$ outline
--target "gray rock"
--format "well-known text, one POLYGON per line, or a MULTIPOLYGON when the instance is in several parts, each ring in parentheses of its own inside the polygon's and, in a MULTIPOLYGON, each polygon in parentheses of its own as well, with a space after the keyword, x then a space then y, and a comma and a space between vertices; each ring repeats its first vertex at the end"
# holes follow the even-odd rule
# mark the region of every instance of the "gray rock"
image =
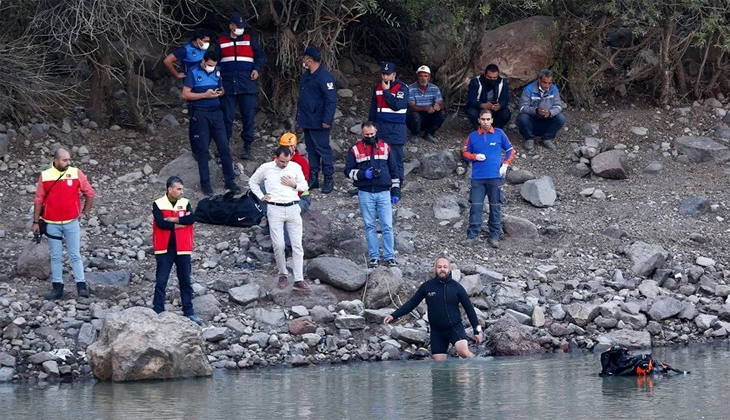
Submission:
POLYGON ((365 309, 364 314, 365 321, 376 324, 382 324, 386 316, 390 314, 395 311, 391 308, 385 308, 381 309, 365 309))
POLYGON ((284 324, 286 320, 286 316, 284 312, 280 309, 276 309, 254 308, 252 312, 254 319, 258 322, 266 324, 275 326, 284 324))
POLYGON ((637 314, 630 314, 622 311, 618 311, 617 318, 620 322, 621 321, 635 329, 640 329, 644 328, 647 324, 647 319, 645 315, 641 313, 637 314))
POLYGON ((669 256, 669 252, 660 246, 637 241, 631 244, 627 251, 629 257, 633 264, 632 269, 634 274, 647 277, 651 275, 655 270, 663 265, 669 256))
POLYGON ((322 306, 317 305, 310 308, 310 315, 313 321, 318 324, 326 324, 334 321, 335 317, 333 313, 326 308, 322 306))
POLYGON ((592 171, 590 167, 586 164, 582 162, 579 162, 570 166, 567 172, 570 175, 575 176, 581 178, 589 175, 592 171))
POLYGON ((353 96, 353 91, 349 89, 338 89, 337 91, 337 95, 342 98, 352 98, 353 96))
POLYGON ((694 320, 697 327, 704 331, 710 329, 715 322, 718 318, 717 316, 708 314, 699 314, 694 320))
POLYGON ((226 338, 227 331, 229 330, 225 327, 215 327, 211 326, 204 329, 202 333, 202 336, 205 341, 212 342, 218 342, 226 338))
POLYGON ((476 296, 480 294, 483 288, 483 286, 481 282, 481 278, 479 274, 470 275, 462 276, 458 281, 466 291, 469 296, 476 296))
POLYGON ((611 224, 602 231, 602 234, 609 237, 616 239, 620 239, 625 236, 627 236, 627 233, 616 224, 611 224))
POLYGON ((284 307, 291 307, 297 305, 303 306, 311 310, 318 305, 333 305, 337 303, 338 299, 331 291, 329 286, 325 285, 310 284, 311 291, 307 293, 302 293, 291 288, 281 289, 275 288, 270 292, 270 296, 277 305, 284 307))
POLYGON ((662 163, 657 161, 654 161, 649 164, 644 168, 643 172, 647 174, 658 174, 662 173, 664 167, 662 163))
POLYGON ((425 331, 419 329, 407 328, 399 326, 394 326, 396 327, 391 328, 390 335, 393 338, 397 340, 403 341, 410 344, 414 344, 420 346, 425 344, 428 339, 428 333, 425 331))
POLYGON ((660 288, 655 280, 644 280, 638 287, 640 293, 644 296, 650 299, 655 299, 661 292, 660 288))
POLYGON ((402 275, 400 270, 383 267, 379 267, 370 273, 368 281, 368 285, 364 299, 365 307, 375 309, 383 308, 395 304, 393 300, 400 290, 403 283, 402 275))
POLYGON ((306 344, 311 348, 316 347, 319 342, 320 342, 322 338, 319 334, 313 333, 307 333, 302 335, 302 341, 306 344))
POLYGON ((0 353, 0 366, 15 367, 16 363, 16 358, 13 356, 5 352, 1 352, 3 353, 0 353))
POLYGON ((507 215, 503 215, 502 220, 504 233, 511 238, 534 238, 538 237, 538 230, 536 225, 527 219, 519 217, 507 215))
POLYGON ((0 383, 10 382, 12 381, 15 374, 15 370, 13 368, 7 367, 3 367, 1 368, 0 369, 0 383))
POLYGON ((653 320, 659 321, 673 317, 679 314, 683 308, 683 303, 672 297, 668 297, 659 299, 654 302, 648 312, 649 317, 653 320))
POLYGON ((81 326, 77 339, 77 343, 80 348, 85 348, 92 344, 97 338, 97 333, 96 329, 92 323, 86 322, 81 326))
POLYGON ((722 108, 723 106, 721 102, 715 98, 711 97, 710 98, 706 98, 704 101, 704 105, 707 106, 714 108, 722 108))
POLYGON ((505 316, 498 320, 487 329, 488 342, 491 344, 493 352, 496 356, 511 356, 537 354, 546 352, 532 335, 527 327, 521 325, 513 318, 509 316, 505 316))
POLYGON ((30 278, 37 278, 41 280, 47 279, 50 275, 50 255, 48 246, 48 242, 44 240, 39 244, 32 242, 27 243, 19 255, 17 260, 16 269, 18 276, 30 278))
POLYGON ((206 295, 195 297, 192 302, 196 315, 202 319, 206 321, 210 321, 217 315, 221 312, 220 306, 218 301, 213 294, 206 294, 206 295))
POLYGON ((684 302, 683 308, 682 310, 678 315, 678 319, 690 320, 694 319, 698 314, 698 312, 694 304, 690 302, 684 302))
POLYGON ((343 311, 348 314, 352 315, 363 316, 364 310, 364 305, 362 301, 358 300, 354 300, 350 301, 341 301, 336 305, 335 310, 339 312, 339 311, 343 311))
POLYGON ((582 303, 576 303, 563 306, 571 320, 577 325, 582 327, 585 326, 592 321, 599 314, 600 310, 599 306, 594 304, 582 303))
POLYGON ((335 235, 332 229, 332 224, 329 218, 318 211, 310 210, 302 214, 303 230, 302 244, 304 249, 304 258, 311 259, 331 251, 333 245, 335 241, 335 235))
POLYGON ((604 178, 613 179, 624 179, 628 178, 628 168, 626 162, 626 153, 621 150, 610 150, 600 154, 591 160, 591 170, 597 175, 604 178))
POLYGON ((514 318, 519 324, 526 325, 530 325, 531 323, 531 316, 529 316, 521 312, 511 309, 506 309, 505 314, 510 316, 514 318))
MULTIPOLYGON (((200 181, 197 162, 193 157, 192 152, 185 152, 180 156, 167 164, 160 170, 156 181, 164 183, 171 175, 179 176, 184 182, 186 187, 193 187, 199 189, 200 185, 200 181)), ((223 177, 221 166, 217 164, 213 159, 209 163, 211 186, 215 186, 222 183, 223 177)))
POLYGON ((599 131, 600 125, 599 123, 591 122, 584 122, 580 127, 580 131, 584 134, 590 136, 596 135, 599 131))
MULTIPOLYGON (((730 140, 730 127, 726 124, 719 124, 715 129, 715 136, 721 139, 726 140, 730 140)), ((724 119, 727 119, 730 114, 726 114, 724 119)))
POLYGON ((540 306, 535 306, 532 313, 531 320, 532 326, 539 328, 544 326, 546 321, 545 316, 545 310, 540 306))
POLYGON ((730 150, 726 147, 708 137, 694 136, 686 136, 675 139, 675 147, 677 151, 687 156, 690 162, 697 163, 709 161, 724 162, 730 160, 730 150))
POLYGON ((600 315, 599 315, 593 321, 596 326, 606 329, 614 328, 617 325, 618 321, 617 319, 609 317, 604 317, 600 315))
POLYGON ((263 348, 267 347, 270 337, 268 333, 261 332, 257 332, 250 335, 247 340, 247 343, 252 344, 256 343, 257 344, 262 348, 263 348))
POLYGON ((110 314, 104 319, 99 339, 87 348, 86 355, 95 377, 101 380, 124 381, 135 380, 166 379, 201 376, 209 376, 213 371, 207 359, 200 328, 189 320, 169 312, 164 312, 159 315, 149 308, 133 307, 120 312, 110 314))
POLYGON ((527 181, 531 180, 536 179, 536 176, 530 172, 525 170, 518 169, 516 170, 512 170, 508 171, 505 178, 507 182, 514 185, 521 184, 527 181))
POLYGON ((238 320, 234 318, 229 318, 225 323, 225 327, 226 327, 233 331, 240 334, 244 332, 246 328, 244 324, 238 320))
POLYGON ((95 272, 89 273, 85 276, 86 280, 90 285, 94 286, 98 285, 116 287, 124 287, 129 286, 131 278, 131 273, 128 271, 121 270, 117 271, 95 272))
POLYGON ((520 191, 521 197, 536 207, 548 207, 553 205, 557 197, 556 191, 551 177, 547 176, 543 176, 543 177, 533 180, 526 181, 522 186, 520 191))
POLYGON ((366 327, 366 321, 364 317, 355 315, 340 315, 335 318, 334 322, 336 327, 340 329, 345 329, 349 330, 362 329, 366 327))
POLYGON ((427 179, 436 180, 447 177, 455 171, 458 165, 456 160, 452 152, 448 150, 441 150, 443 151, 424 155, 420 158, 421 164, 419 169, 421 176, 427 179))
POLYGON ((402 253, 406 254, 410 254, 415 252, 415 247, 413 241, 416 236, 414 233, 406 231, 398 231, 395 236, 395 246, 396 250, 402 253))
POLYGON ((42 368, 45 373, 52 377, 57 377, 60 375, 58 363, 54 360, 51 360, 47 361, 42 364, 42 368))
POLYGON ((433 201, 434 218, 441 220, 446 220, 461 218, 461 207, 459 204, 459 197, 452 195, 445 195, 447 196, 442 196, 433 201))
POLYGON ((8 154, 8 151, 9 139, 8 135, 4 133, 0 133, 0 157, 2 157, 8 154))
POLYGON ((36 364, 41 364, 47 361, 51 360, 55 360, 55 356, 49 352, 41 352, 33 355, 32 355, 27 359, 29 363, 36 364))
POLYGON ((710 211, 710 202, 708 198, 703 196, 692 196, 683 200, 680 205, 677 212, 681 215, 695 215, 701 213, 710 211))
POLYGON ((584 144, 585 146, 593 149, 599 152, 603 149, 604 141, 601 139, 594 137, 586 137, 584 140, 584 144))
POLYGON ((302 317, 309 316, 309 311, 305 306, 301 305, 296 305, 291 308, 291 314, 296 317, 302 317))
POLYGON ((563 320, 567 314, 566 313, 563 307, 563 305, 559 304, 558 304, 551 307, 550 312, 551 317, 556 320, 563 320))
POLYGON ((228 291, 230 299, 235 302, 242 305, 246 305, 259 299, 261 292, 261 287, 256 283, 251 283, 238 287, 233 288, 228 291))
POLYGON ((597 338, 598 343, 593 350, 594 353, 601 353, 606 350, 611 346, 616 345, 620 345, 625 346, 630 349, 642 349, 651 348, 652 342, 650 333, 646 331, 635 331, 623 329, 624 330, 616 330, 602 335, 597 338))
POLYGON ((636 126, 635 127, 631 127, 630 130, 631 133, 640 136, 644 136, 648 134, 648 129, 644 127, 640 127, 636 126))
POLYGON ((350 291, 360 290, 367 280, 366 272, 351 261, 347 259, 332 257, 317 257, 308 264, 307 269, 307 274, 310 279, 318 279, 324 283, 331 285, 339 289, 350 291))

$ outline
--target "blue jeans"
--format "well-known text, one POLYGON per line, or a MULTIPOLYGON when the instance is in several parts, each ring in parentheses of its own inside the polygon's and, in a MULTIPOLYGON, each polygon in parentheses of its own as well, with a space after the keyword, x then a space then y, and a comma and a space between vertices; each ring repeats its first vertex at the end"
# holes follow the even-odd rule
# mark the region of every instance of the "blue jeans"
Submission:
POLYGON ((156 260, 157 264, 156 271, 156 282, 153 301, 153 310, 157 313, 165 312, 165 300, 166 288, 173 264, 177 267, 176 268, 181 297, 183 313, 186 316, 194 315, 192 300, 193 291, 191 285, 191 255, 188 254, 180 255, 169 251, 163 254, 156 254, 156 260))
POLYGON ((254 141, 255 112, 257 105, 257 94, 224 94, 220 99, 220 106, 223 112, 226 134, 230 141, 233 131, 233 125, 235 118, 237 104, 240 111, 242 124, 241 138, 243 141, 244 145, 250 146, 254 141))
POLYGON ((490 208, 488 226, 490 238, 499 239, 502 232, 501 219, 501 203, 502 199, 501 186, 504 180, 501 178, 472 180, 471 185, 470 199, 471 205, 469 215, 469 226, 467 230, 467 238, 476 238, 482 225, 483 210, 485 197, 488 198, 490 208))
POLYGON ((305 143, 308 155, 308 162, 310 165, 310 174, 319 174, 321 165, 322 172, 324 176, 329 177, 333 176, 334 172, 333 159, 332 150, 330 146, 330 129, 304 129, 304 135, 305 143))
POLYGON ((517 118, 516 122, 519 130, 524 140, 532 139, 533 137, 540 136, 545 140, 551 140, 555 138, 558 132, 563 126, 566 120, 563 114, 559 114, 554 117, 548 118, 542 118, 522 113, 517 118))
MULTIPOLYGON (((65 224, 59 224, 49 223, 47 226, 47 234, 58 237, 64 237, 66 241, 66 246, 75 280, 78 283, 85 282, 85 277, 83 263, 80 253, 80 225, 78 219, 65 224)), ((52 282, 57 283, 63 283, 63 266, 62 262, 63 250, 63 241, 49 238, 49 250, 51 262, 51 268, 52 282)))
POLYGON ((358 196, 360 211, 363 219, 368 249, 369 259, 380 259, 380 255, 376 225, 376 218, 379 220, 381 228, 383 241, 383 252, 385 260, 395 259, 394 248, 394 238, 392 226, 392 209, 390 191, 385 191, 376 193, 372 193, 364 191, 359 191, 358 196))

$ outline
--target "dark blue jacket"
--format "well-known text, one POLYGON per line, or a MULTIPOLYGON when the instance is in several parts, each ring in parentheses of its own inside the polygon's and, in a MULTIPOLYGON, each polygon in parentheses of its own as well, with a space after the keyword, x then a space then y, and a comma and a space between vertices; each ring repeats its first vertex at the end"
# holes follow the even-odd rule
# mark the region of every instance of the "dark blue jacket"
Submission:
POLYGON ((397 174, 395 158, 392 154, 388 144, 379 139, 374 147, 370 146, 360 140, 349 150, 344 171, 345 176, 353 180, 353 184, 361 191, 376 193, 390 190, 392 196, 400 197, 400 179, 394 174, 397 174), (365 176, 365 171, 371 167, 380 169, 380 176, 368 180, 365 176))
MULTIPOLYGON (((486 79, 483 74, 473 78, 468 87, 468 92, 466 108, 475 108, 480 109, 482 104, 488 102, 487 98, 490 91, 486 84, 486 79)), ((508 108, 510 96, 508 82, 499 76, 492 90, 493 96, 499 104, 501 109, 506 109, 508 108)))
POLYGON ((300 129, 321 129, 324 122, 332 127, 337 104, 335 81, 330 72, 321 64, 318 69, 313 73, 306 71, 300 78, 300 89, 297 107, 297 124, 300 129))
MULTIPOLYGON (((254 59, 253 63, 242 61, 219 62, 219 66, 223 80, 223 86, 227 95, 240 94, 258 94, 258 80, 251 80, 251 74, 252 70, 256 70, 260 76, 265 64, 265 54, 258 44, 257 37, 251 34, 250 45, 253 51, 254 59)), ((230 37, 230 34, 221 34, 215 41, 215 46, 216 50, 220 55, 220 46, 221 38, 231 42, 236 41, 230 37)))

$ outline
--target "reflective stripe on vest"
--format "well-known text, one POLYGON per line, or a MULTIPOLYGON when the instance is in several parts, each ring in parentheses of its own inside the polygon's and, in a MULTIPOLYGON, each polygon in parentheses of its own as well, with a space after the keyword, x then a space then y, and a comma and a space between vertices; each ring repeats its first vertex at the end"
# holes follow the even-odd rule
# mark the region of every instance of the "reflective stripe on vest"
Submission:
MULTIPOLYGON (((153 219, 153 248, 155 254, 162 254, 167 252, 170 236, 174 232, 176 238, 177 254, 191 254, 193 246, 193 225, 188 225, 178 229, 170 230, 160 229, 153 219)), ((185 198, 181 198, 173 205, 165 195, 154 202, 162 213, 163 218, 172 217, 183 217, 187 215, 187 208, 189 204, 189 200, 185 198)))
POLYGON ((378 140, 377 146, 374 148, 361 141, 357 142, 351 149, 357 163, 361 163, 367 161, 371 158, 371 152, 372 154, 372 158, 378 160, 383 160, 387 161, 390 151, 390 146, 381 140, 378 140))
POLYGON ((61 177, 62 172, 52 166, 41 173, 41 180, 44 190, 47 194, 44 201, 43 211, 41 218, 50 223, 67 223, 75 219, 79 216, 81 209, 81 204, 79 194, 80 189, 79 170, 74 167, 68 167, 61 177))
POLYGON ((254 53, 250 44, 251 36, 250 34, 244 34, 240 40, 232 40, 224 35, 219 36, 219 41, 221 57, 220 61, 221 63, 235 61, 240 61, 253 62, 254 53))
MULTIPOLYGON (((375 92, 376 96, 376 100, 377 112, 380 113, 406 114, 407 110, 406 108, 399 110, 393 110, 388 104, 384 98, 383 93, 383 87, 381 82, 376 88, 375 92)), ((395 96, 399 91, 402 85, 401 83, 397 83, 388 90, 395 96)))

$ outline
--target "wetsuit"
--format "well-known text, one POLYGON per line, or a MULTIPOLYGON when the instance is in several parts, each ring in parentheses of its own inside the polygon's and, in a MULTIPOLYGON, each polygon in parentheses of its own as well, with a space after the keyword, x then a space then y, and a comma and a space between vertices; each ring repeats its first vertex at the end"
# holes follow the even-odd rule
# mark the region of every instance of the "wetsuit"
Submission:
POLYGON ((463 306, 476 336, 478 332, 476 328, 479 324, 476 313, 467 293, 462 285, 452 279, 451 272, 443 281, 436 276, 422 284, 411 299, 391 314, 394 320, 406 315, 417 307, 424 298, 426 299, 428 316, 431 329, 430 335, 431 343, 432 354, 446 354, 449 344, 454 344, 458 341, 467 339, 459 307, 459 302, 463 306))

